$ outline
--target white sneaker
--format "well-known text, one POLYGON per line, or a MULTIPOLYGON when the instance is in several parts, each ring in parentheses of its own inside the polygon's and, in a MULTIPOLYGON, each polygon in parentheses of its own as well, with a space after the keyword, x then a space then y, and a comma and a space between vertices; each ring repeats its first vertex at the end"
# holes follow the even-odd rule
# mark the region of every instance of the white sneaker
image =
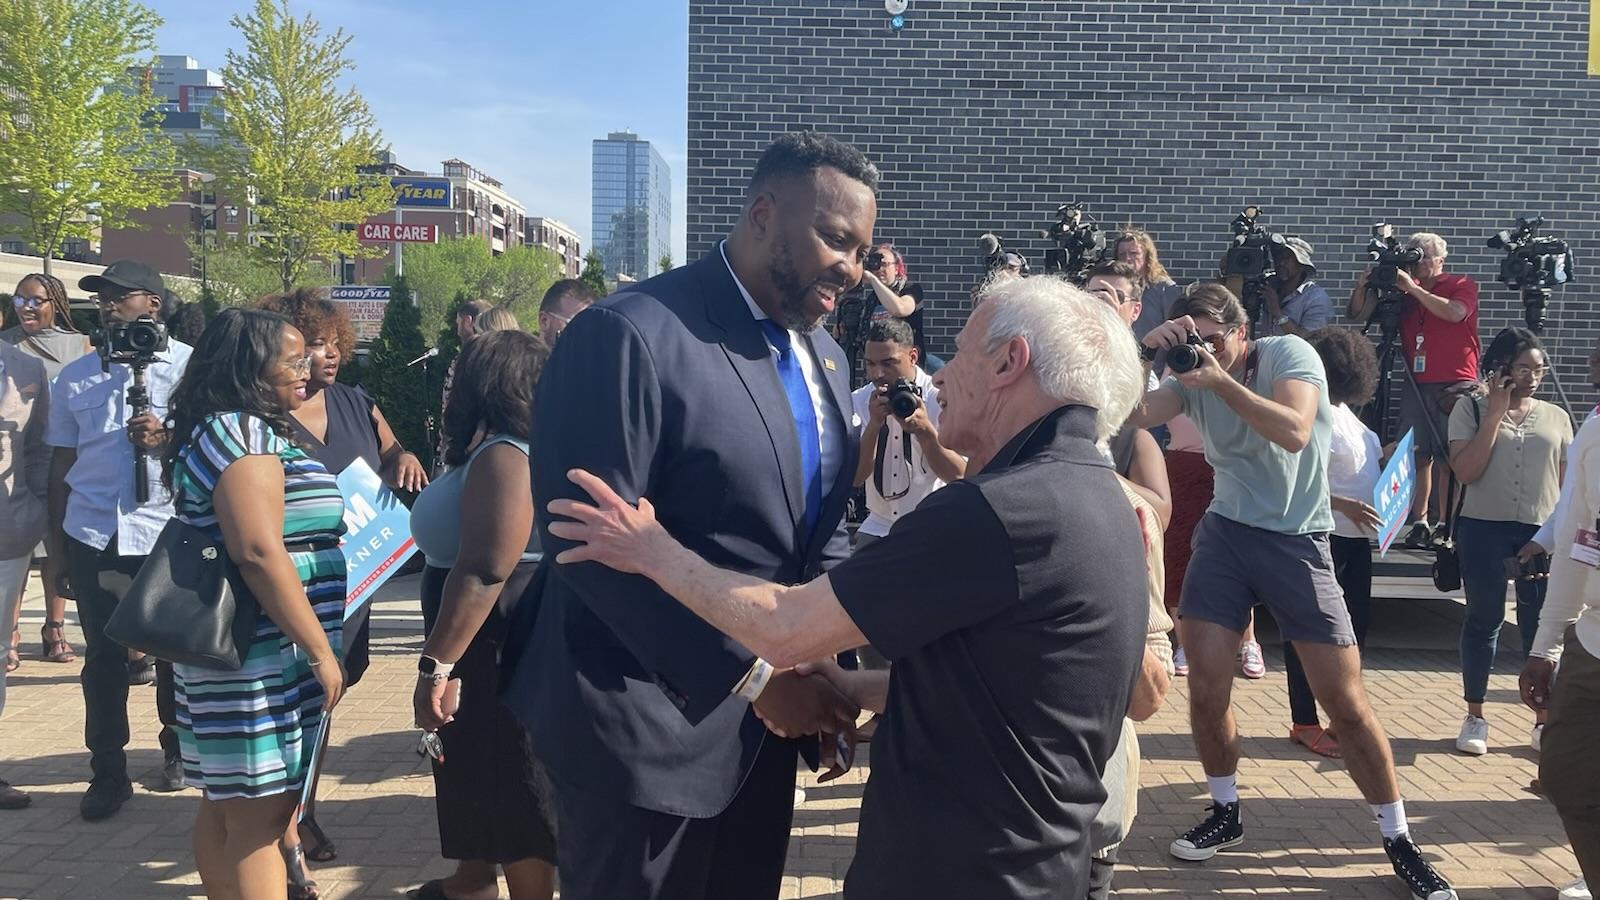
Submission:
POLYGON ((1538 753, 1542 752, 1542 735, 1544 728, 1544 723, 1538 723, 1533 726, 1530 737, 1530 745, 1534 752, 1538 753))
POLYGON ((1238 659, 1242 673, 1246 678, 1254 680, 1263 678, 1266 672, 1266 667, 1260 644, 1254 641, 1242 643, 1238 655, 1238 659))
POLYGON ((1585 879, 1580 878, 1576 881, 1561 888, 1557 896, 1559 900, 1592 900, 1592 896, 1585 879))
POLYGON ((1182 677, 1189 675, 1189 667, 1184 649, 1180 647, 1174 652, 1174 675, 1182 677))
POLYGON ((1488 746, 1487 742, 1489 727, 1485 719, 1468 714, 1464 719, 1460 732, 1454 744, 1459 752, 1470 755, 1480 756, 1488 753, 1488 746))

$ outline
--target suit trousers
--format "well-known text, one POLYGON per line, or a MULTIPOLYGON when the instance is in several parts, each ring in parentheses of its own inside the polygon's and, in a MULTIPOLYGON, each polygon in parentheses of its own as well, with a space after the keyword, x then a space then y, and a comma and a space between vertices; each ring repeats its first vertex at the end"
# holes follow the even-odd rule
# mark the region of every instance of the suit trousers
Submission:
POLYGON ((692 819, 644 809, 625 803, 597 799, 592 792, 556 780, 561 893, 565 900, 775 900, 779 895, 792 819, 798 743, 768 734, 738 794, 721 814, 707 819, 692 819))
MULTIPOLYGON (((91 769, 95 780, 128 780, 125 748, 130 735, 127 710, 128 684, 127 649, 105 636, 104 628, 146 557, 118 555, 115 537, 102 551, 68 537, 67 554, 68 576, 85 639, 85 658, 80 677, 86 708, 85 744, 91 755, 91 769)), ((162 727, 158 738, 166 760, 179 757, 178 737, 173 729, 176 719, 173 673, 169 662, 156 661, 156 708, 162 727)))
POLYGON ((1600 768, 1594 764, 1594 748, 1600 739, 1600 661, 1581 644, 1574 627, 1567 628, 1562 656, 1549 703, 1549 716, 1542 738, 1538 777, 1559 814, 1578 862, 1590 886, 1600 885, 1600 768))

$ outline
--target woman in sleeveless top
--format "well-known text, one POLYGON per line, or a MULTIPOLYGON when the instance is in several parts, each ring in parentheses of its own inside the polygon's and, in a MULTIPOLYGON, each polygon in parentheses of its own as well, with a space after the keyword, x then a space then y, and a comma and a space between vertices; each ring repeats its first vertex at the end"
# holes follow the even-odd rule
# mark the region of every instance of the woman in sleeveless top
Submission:
MULTIPOLYGON (((310 361, 306 401, 290 413, 294 440, 336 476, 358 459, 368 465, 391 489, 419 492, 429 481, 420 461, 400 444, 372 397, 362 388, 336 382, 341 363, 354 357, 355 335, 349 319, 339 307, 312 289, 305 288, 261 300, 259 307, 286 316, 302 334, 310 361)), ((316 883, 305 873, 301 857, 323 863, 337 858, 337 849, 316 820, 316 788, 314 784, 300 823, 291 822, 282 844, 296 898, 316 897, 316 883), (302 850, 300 836, 302 829, 310 835, 313 845, 302 850)), ((346 623, 342 659, 347 673, 347 689, 358 684, 369 665, 370 620, 364 609, 346 623)))
POLYGON ((553 892, 555 854, 554 792, 521 724, 497 699, 501 660, 513 612, 520 620, 535 611, 518 605, 537 602, 537 592, 526 590, 537 573, 539 556, 527 457, 534 389, 548 352, 537 338, 519 331, 500 331, 474 336, 461 355, 444 423, 446 473, 426 489, 413 508, 412 533, 428 562, 422 586, 426 637, 414 701, 417 724, 437 737, 442 749, 433 766, 442 856, 459 861, 454 875, 423 884, 416 894, 421 899, 496 897, 496 867, 504 870, 513 900, 548 900, 553 892))
POLYGON ((333 475, 290 439, 289 413, 304 400, 309 363, 299 332, 283 317, 262 311, 229 309, 207 329, 172 397, 170 424, 174 439, 163 452, 163 475, 173 490, 176 515, 221 540, 259 607, 254 639, 236 672, 174 665, 178 727, 186 782, 204 791, 194 828, 196 862, 209 897, 240 896, 241 885, 250 885, 253 896, 286 896, 286 871, 275 845, 292 817, 310 768, 317 730, 343 693, 344 679, 338 656, 346 586, 346 564, 338 540, 343 531, 343 501, 333 475))
MULTIPOLYGON (((54 276, 38 273, 25 276, 17 285, 5 314, 6 329, 0 332, 0 340, 18 347, 21 351, 42 361, 47 384, 52 382, 65 364, 89 352, 91 347, 87 336, 76 330, 71 318, 69 301, 64 284, 54 276)), ((41 631, 41 655, 48 662, 68 663, 76 661, 77 656, 63 634, 66 600, 57 588, 60 578, 57 568, 46 556, 42 570, 46 607, 46 621, 41 631)), ((13 633, 5 664, 7 672, 17 668, 17 649, 20 635, 15 632, 16 614, 10 621, 0 621, 0 627, 10 625, 13 633)), ((36 556, 44 557, 43 544, 34 551, 36 556)))

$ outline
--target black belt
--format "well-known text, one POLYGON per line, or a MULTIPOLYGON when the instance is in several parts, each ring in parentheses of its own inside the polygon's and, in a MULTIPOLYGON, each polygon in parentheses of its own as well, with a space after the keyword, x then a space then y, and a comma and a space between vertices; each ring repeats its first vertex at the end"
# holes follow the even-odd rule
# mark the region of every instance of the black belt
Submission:
POLYGON ((319 540, 285 543, 285 550, 290 553, 305 552, 317 552, 332 549, 337 549, 341 542, 337 539, 317 539, 319 540))

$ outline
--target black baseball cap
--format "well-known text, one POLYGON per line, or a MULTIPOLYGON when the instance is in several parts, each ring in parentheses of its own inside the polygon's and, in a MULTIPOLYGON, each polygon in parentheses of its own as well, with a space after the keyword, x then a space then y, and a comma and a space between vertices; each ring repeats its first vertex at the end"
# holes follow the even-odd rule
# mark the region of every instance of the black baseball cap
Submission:
POLYGON ((164 281, 156 270, 144 264, 130 260, 119 260, 110 264, 101 274, 85 276, 77 282, 80 289, 94 293, 101 293, 110 288, 117 288, 149 292, 164 300, 166 295, 164 281))

